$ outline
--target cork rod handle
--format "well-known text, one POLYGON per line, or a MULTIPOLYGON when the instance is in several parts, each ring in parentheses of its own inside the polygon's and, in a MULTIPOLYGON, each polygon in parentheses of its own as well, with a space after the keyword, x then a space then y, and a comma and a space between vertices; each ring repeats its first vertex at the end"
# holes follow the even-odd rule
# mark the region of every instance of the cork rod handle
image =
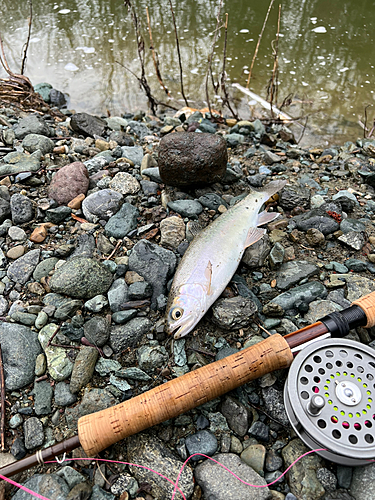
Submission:
POLYGON ((128 436, 135 434, 145 429, 177 416, 250 381, 260 377, 275 370, 289 367, 293 359, 289 346, 282 336, 275 334, 263 341, 239 352, 181 376, 120 404, 93 414, 81 417, 78 422, 78 431, 80 443, 88 456, 93 456, 104 449, 128 436))
POLYGON ((366 315, 367 319, 367 324, 363 327, 370 328, 375 325, 375 292, 366 295, 354 301, 351 305, 356 305, 360 307, 366 315))

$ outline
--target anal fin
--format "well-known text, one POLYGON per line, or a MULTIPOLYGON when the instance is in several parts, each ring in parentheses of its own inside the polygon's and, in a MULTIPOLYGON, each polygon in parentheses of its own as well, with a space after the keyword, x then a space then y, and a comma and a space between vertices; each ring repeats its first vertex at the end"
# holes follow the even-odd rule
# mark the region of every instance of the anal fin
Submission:
POLYGON ((266 224, 276 219, 276 218, 280 216, 280 214, 276 212, 272 212, 262 211, 258 216, 258 221, 257 225, 258 227, 262 225, 266 224))
POLYGON ((261 239, 264 235, 266 233, 266 229, 261 229, 252 227, 249 231, 245 242, 244 248, 246 248, 252 245, 261 239))

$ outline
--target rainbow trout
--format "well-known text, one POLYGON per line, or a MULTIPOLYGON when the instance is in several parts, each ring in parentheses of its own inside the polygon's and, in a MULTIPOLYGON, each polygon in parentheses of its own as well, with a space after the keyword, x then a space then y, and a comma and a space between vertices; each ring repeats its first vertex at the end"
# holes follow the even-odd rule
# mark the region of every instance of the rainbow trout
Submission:
POLYGON ((258 227, 275 219, 280 214, 265 212, 258 213, 263 204, 272 196, 284 187, 287 181, 272 181, 261 190, 254 190, 245 198, 220 216, 197 235, 190 244, 181 261, 176 271, 169 295, 166 313, 166 331, 177 339, 181 338, 191 332, 210 307, 222 293, 234 274, 241 260, 245 249, 260 240, 267 231, 258 227))

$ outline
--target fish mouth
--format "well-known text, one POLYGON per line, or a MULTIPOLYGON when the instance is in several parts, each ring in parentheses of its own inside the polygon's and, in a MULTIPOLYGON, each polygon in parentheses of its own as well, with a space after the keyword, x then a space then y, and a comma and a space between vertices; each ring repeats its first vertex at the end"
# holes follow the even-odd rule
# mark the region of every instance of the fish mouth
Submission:
POLYGON ((184 318, 184 323, 182 324, 177 322, 174 324, 167 324, 165 330, 169 335, 173 335, 174 339, 179 339, 185 336, 186 335, 191 331, 192 331, 195 325, 195 320, 194 316, 189 318, 184 318))

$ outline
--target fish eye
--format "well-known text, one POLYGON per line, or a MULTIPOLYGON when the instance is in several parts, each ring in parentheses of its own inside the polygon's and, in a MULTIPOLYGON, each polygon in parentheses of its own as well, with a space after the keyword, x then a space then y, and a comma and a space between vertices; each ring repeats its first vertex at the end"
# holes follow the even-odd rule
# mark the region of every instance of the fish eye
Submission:
POLYGON ((174 308, 171 312, 171 316, 173 320, 177 320, 181 318, 183 314, 183 309, 179 308, 174 308))

